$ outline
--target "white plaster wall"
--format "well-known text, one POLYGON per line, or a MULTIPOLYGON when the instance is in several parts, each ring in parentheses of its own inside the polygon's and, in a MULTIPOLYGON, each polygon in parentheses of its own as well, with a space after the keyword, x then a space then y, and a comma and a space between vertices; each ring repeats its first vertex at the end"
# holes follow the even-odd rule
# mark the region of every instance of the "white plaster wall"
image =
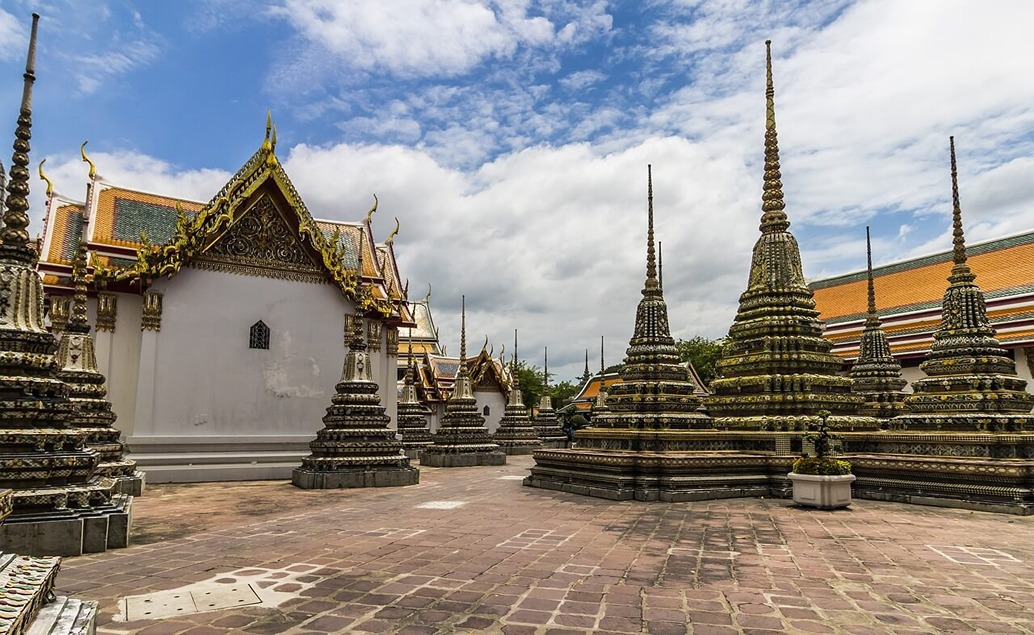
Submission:
POLYGON ((245 441, 260 435, 315 435, 340 377, 345 353, 343 341, 343 314, 353 312, 353 305, 333 286, 186 268, 173 279, 156 281, 154 290, 164 293, 161 329, 157 337, 154 410, 150 420, 134 422, 135 436, 236 436, 245 441), (260 319, 271 328, 270 350, 249 349, 249 328, 260 319))
POLYGON ((506 401, 497 390, 475 390, 474 394, 479 412, 483 413, 485 405, 489 406, 490 410, 490 414, 485 417, 485 423, 487 428, 490 433, 494 433, 498 428, 506 406, 506 401))
MULTIPOLYGON (((106 376, 108 391, 108 398, 117 417, 115 425, 127 437, 134 434, 135 425, 134 416, 139 370, 141 335, 140 325, 142 309, 142 297, 134 294, 117 294, 115 332, 94 332, 97 349, 99 371, 106 376)), ((91 326, 96 324, 96 300, 92 299, 90 305, 91 326)))
POLYGON ((1034 357, 1034 347, 1030 348, 1025 348, 1015 349, 1015 358, 1017 375, 1029 382, 1026 387, 1028 392, 1034 393, 1034 377, 1032 377, 1031 369, 1028 360, 1034 357))

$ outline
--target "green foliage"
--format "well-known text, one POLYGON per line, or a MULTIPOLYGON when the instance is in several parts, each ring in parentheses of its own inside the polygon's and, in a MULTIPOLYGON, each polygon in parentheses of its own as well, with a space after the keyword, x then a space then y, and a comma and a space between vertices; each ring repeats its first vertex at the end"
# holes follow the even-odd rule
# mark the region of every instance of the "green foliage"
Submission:
POLYGON ((569 381, 563 381, 550 388, 550 394, 554 408, 558 408, 564 405, 565 401, 569 400, 578 394, 579 386, 578 386, 569 381))
POLYGON ((818 475, 846 475, 851 473, 851 465, 848 461, 829 457, 815 457, 803 456, 794 460, 792 467, 792 471, 799 474, 818 475))
POLYGON ((799 474, 822 475, 845 475, 851 473, 851 465, 848 461, 834 458, 835 448, 834 443, 840 440, 838 436, 829 432, 827 420, 831 413, 827 410, 820 410, 818 414, 821 420, 817 430, 804 436, 804 440, 811 442, 816 456, 812 457, 806 454, 796 459, 792 465, 792 471, 799 474))
POLYGON ((725 338, 710 340, 701 336, 697 336, 687 340, 680 339, 675 344, 682 362, 689 361, 700 375, 706 386, 714 379, 716 365, 721 357, 722 349, 725 343, 725 338))
POLYGON ((624 364, 622 362, 621 364, 617 364, 609 366, 604 369, 604 374, 618 373, 622 372, 624 368, 624 364))
POLYGON ((541 399, 543 391, 543 373, 538 367, 530 365, 523 361, 517 361, 517 374, 521 390, 523 403, 529 408, 537 407, 541 399))
POLYGON ((577 429, 587 426, 589 423, 587 419, 581 413, 577 413, 570 417, 569 422, 572 425, 577 429))

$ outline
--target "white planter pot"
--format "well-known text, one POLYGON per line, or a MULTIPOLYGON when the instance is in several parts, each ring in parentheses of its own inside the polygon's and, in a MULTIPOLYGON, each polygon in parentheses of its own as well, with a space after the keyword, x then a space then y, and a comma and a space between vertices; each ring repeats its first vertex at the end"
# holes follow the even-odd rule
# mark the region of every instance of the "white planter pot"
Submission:
POLYGON ((856 478, 853 474, 843 475, 820 475, 800 474, 792 472, 787 475, 793 484, 793 500, 795 504, 823 509, 834 509, 848 506, 851 502, 851 484, 856 478))

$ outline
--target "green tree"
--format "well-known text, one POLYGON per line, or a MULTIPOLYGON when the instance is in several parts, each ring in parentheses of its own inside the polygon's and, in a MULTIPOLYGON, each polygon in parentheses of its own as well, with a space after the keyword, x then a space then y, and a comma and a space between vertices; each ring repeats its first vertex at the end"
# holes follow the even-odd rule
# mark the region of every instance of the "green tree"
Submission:
POLYGON ((697 336, 687 340, 680 339, 675 344, 682 361, 689 361, 700 375, 706 386, 714 379, 716 365, 721 357, 722 349, 725 343, 725 338, 710 340, 701 336, 697 336))
POLYGON ((563 381, 551 387, 550 392, 554 408, 558 408, 565 404, 566 401, 576 396, 579 390, 579 386, 569 381, 563 381))

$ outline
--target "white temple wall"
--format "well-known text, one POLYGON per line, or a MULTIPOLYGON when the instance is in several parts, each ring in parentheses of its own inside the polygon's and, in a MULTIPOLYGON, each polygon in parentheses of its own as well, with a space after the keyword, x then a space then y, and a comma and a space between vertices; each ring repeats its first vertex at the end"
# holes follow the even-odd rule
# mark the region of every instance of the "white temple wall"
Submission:
MULTIPOLYGON (((127 437, 132 436, 135 428, 134 416, 140 358, 142 299, 140 295, 119 293, 117 297, 115 331, 94 331, 99 371, 107 378, 108 398, 117 417, 114 425, 127 437)), ((96 325, 96 299, 91 299, 89 305, 91 325, 96 325)))
POLYGON ((490 433, 494 433, 498 428, 501 420, 503 416, 506 404, 506 400, 496 389, 488 390, 478 390, 474 389, 474 395, 477 403, 478 411, 483 414, 485 419, 485 423, 487 428, 490 433), (484 411, 486 405, 489 409, 489 415, 484 415, 484 411))
MULTIPOLYGON (((344 358, 344 316, 355 308, 334 286, 188 268, 184 268, 175 278, 157 280, 151 289, 164 294, 160 332, 146 331, 154 336, 154 394, 142 396, 137 390, 136 418, 127 444, 151 482, 287 478, 308 452, 308 442, 314 439, 341 375, 344 358), (250 327, 261 319, 270 329, 269 350, 249 348, 250 327)), ((117 333, 137 331, 137 358, 133 365, 145 377, 147 352, 140 347, 140 298, 134 311, 135 329, 131 329, 120 300, 117 333)), ((383 405, 395 403, 395 384, 379 385, 383 405)), ((371 351, 375 369, 388 367, 384 345, 377 352, 371 351)))

